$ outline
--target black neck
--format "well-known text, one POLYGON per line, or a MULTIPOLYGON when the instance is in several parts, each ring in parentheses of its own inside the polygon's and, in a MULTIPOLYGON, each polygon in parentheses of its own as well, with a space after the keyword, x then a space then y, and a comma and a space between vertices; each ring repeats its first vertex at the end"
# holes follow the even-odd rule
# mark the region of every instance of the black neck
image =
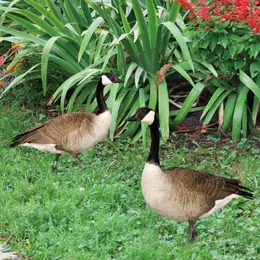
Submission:
POLYGON ((98 106, 98 110, 97 114, 100 114, 106 111, 107 110, 108 110, 107 106, 105 102, 103 93, 104 87, 103 83, 102 85, 102 80, 100 77, 96 91, 96 97, 98 106))
POLYGON ((150 127, 151 141, 151 145, 150 152, 148 157, 147 162, 157 165, 160 165, 159 156, 159 142, 160 144, 159 128, 157 119, 155 116, 155 119, 153 123, 148 127, 150 127))

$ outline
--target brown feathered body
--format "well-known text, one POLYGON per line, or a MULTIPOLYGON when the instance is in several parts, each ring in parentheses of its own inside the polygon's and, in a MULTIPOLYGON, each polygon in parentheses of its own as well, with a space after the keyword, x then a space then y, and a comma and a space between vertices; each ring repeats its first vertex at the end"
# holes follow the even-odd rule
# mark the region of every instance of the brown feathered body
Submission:
POLYGON ((157 165, 147 162, 142 173, 142 191, 146 202, 154 211, 163 216, 178 221, 187 221, 194 220, 208 216, 217 210, 224 207, 231 199, 241 196, 251 199, 253 195, 245 190, 249 190, 248 189, 240 185, 239 181, 222 177, 204 172, 191 169, 179 168, 175 168, 163 170, 157 165))
POLYGON ((51 152, 57 154, 61 154, 65 152, 73 154, 78 154, 88 150, 91 147, 104 139, 108 132, 111 125, 112 119, 110 112, 108 110, 100 114, 96 114, 84 112, 77 112, 65 114, 52 119, 37 127, 31 129, 13 138, 11 146, 13 147, 17 145, 33 147, 39 150, 51 152))

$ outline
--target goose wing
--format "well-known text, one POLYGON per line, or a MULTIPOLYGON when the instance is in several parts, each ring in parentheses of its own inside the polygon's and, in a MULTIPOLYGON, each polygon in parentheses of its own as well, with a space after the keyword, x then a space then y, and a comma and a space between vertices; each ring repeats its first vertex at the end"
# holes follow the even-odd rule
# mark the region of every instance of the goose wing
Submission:
POLYGON ((61 138, 63 138, 70 134, 70 135, 74 132, 75 136, 83 127, 86 132, 88 131, 91 132, 92 126, 94 120, 96 115, 91 113, 81 112, 73 112, 75 113, 70 113, 62 115, 47 121, 43 124, 30 129, 25 132, 14 137, 11 144, 11 148, 12 147, 20 144, 29 143, 50 144, 51 143, 57 144, 61 138))
POLYGON ((248 188, 242 186, 238 180, 232 179, 227 178, 211 174, 204 172, 191 169, 177 168, 172 168, 174 169, 169 169, 165 171, 167 178, 169 178, 171 182, 176 183, 185 189, 189 193, 195 193, 200 194, 206 197, 207 201, 211 202, 214 201, 224 199, 230 195, 235 194, 251 199, 253 198, 253 196, 248 188))

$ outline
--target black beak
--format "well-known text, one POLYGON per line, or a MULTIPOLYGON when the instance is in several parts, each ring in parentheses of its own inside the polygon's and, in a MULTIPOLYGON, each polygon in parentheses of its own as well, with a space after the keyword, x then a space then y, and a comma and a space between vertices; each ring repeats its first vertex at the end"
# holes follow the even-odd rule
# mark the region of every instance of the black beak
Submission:
POLYGON ((130 121, 131 122, 138 121, 135 114, 134 116, 133 114, 133 116, 125 120, 128 122, 130 121))
POLYGON ((118 78, 115 78, 117 79, 113 82, 116 83, 124 83, 124 81, 118 78))

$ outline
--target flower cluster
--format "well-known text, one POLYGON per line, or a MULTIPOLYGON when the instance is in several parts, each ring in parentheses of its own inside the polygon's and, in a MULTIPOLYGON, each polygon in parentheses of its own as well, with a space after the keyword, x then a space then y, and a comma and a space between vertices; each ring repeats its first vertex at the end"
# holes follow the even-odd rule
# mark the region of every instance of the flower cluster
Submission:
POLYGON ((217 24, 220 22, 230 21, 233 22, 242 22, 247 23, 254 34, 260 33, 260 1, 258 0, 250 1, 252 0, 214 0, 210 1, 204 0, 198 0, 194 2, 187 0, 179 0, 184 10, 190 10, 189 17, 191 19, 196 23, 198 22, 198 19, 209 21, 213 20, 217 24))

